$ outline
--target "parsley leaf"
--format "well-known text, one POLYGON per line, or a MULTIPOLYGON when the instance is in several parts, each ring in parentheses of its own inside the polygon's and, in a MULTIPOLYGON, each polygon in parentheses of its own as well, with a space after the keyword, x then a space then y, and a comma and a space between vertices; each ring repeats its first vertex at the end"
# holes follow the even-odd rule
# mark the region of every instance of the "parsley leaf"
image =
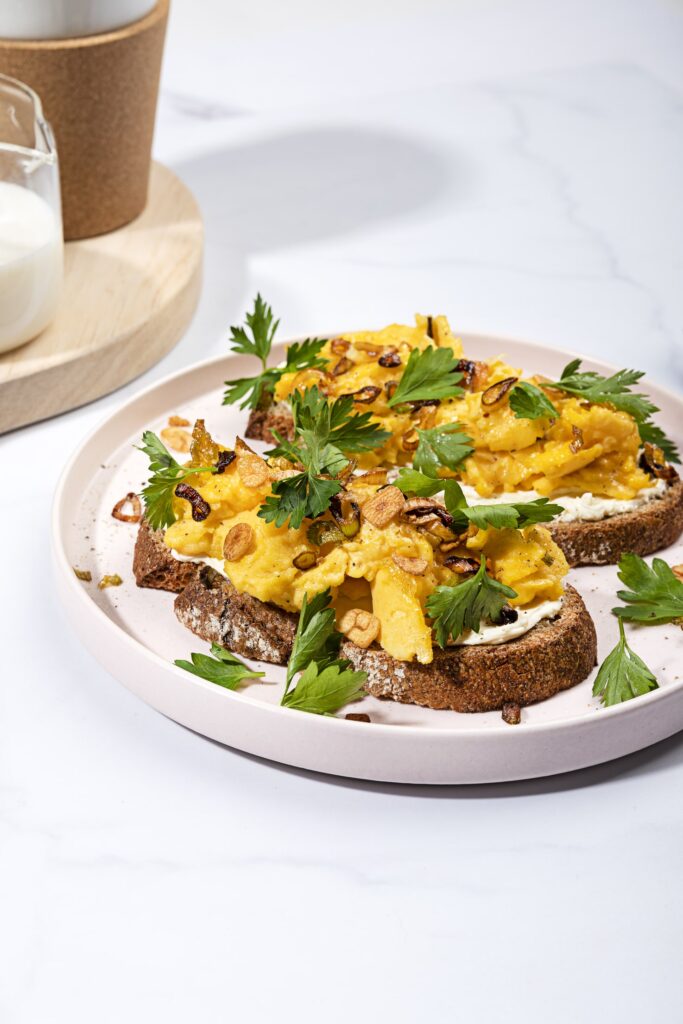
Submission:
POLYGON ((463 393, 463 389, 458 386, 463 374, 456 369, 458 364, 450 348, 437 348, 430 346, 421 351, 417 349, 412 350, 404 372, 395 391, 387 404, 392 407, 405 402, 453 397, 463 393))
POLYGON ((292 528, 299 528, 304 518, 314 518, 327 510, 331 497, 343 489, 336 477, 349 465, 345 453, 371 450, 382 445, 391 435, 369 420, 371 413, 353 414, 353 399, 343 396, 330 405, 317 388, 313 387, 303 392, 295 392, 292 397, 295 438, 291 443, 275 434, 278 444, 268 455, 282 457, 303 469, 296 475, 272 483, 272 494, 268 496, 258 512, 260 517, 281 527, 288 521, 292 528))
POLYGON ((363 685, 367 678, 367 673, 360 671, 354 671, 341 668, 340 663, 336 662, 321 669, 317 663, 312 661, 307 666, 294 689, 287 691, 281 703, 286 707, 315 714, 332 715, 346 704, 365 696, 363 685))
POLYGON ((509 404, 516 417, 532 420, 544 418, 556 418, 560 415, 550 400, 541 389, 529 382, 521 381, 512 388, 509 398, 509 404))
POLYGON ((264 366, 271 349, 274 336, 279 325, 279 320, 274 321, 271 307, 257 294, 252 312, 245 315, 247 327, 251 333, 251 338, 243 326, 231 326, 231 346, 234 351, 240 354, 254 355, 260 359, 264 366))
POLYGON ((510 528, 523 529, 530 525, 549 522, 564 510, 562 506, 550 503, 548 498, 544 497, 530 502, 505 503, 474 505, 462 510, 461 514, 465 516, 467 521, 472 522, 481 529, 491 528, 498 529, 510 528))
POLYGON ((204 679, 231 690, 235 690, 239 684, 247 679, 263 677, 265 673, 253 671, 228 650, 216 644, 211 644, 211 656, 195 652, 190 655, 191 661, 180 659, 174 661, 175 665, 204 679))
POLYGON ((439 468, 443 466, 453 470, 457 469, 461 464, 474 450, 471 444, 471 438, 464 433, 460 424, 456 423, 451 423, 432 428, 417 431, 419 440, 417 449, 413 459, 413 467, 430 477, 437 477, 439 468))
POLYGON ((342 635, 337 632, 335 626, 335 612, 331 605, 331 593, 329 588, 313 597, 309 604, 307 594, 304 594, 303 601, 287 672, 287 689, 295 673, 302 671, 310 661, 316 661, 320 667, 325 667, 337 658, 342 635))
POLYGON ((143 445, 137 448, 149 457, 152 474, 142 492, 145 508, 145 515, 151 527, 157 529, 169 526, 175 521, 172 504, 175 489, 178 484, 191 475, 199 473, 213 473, 217 470, 214 466, 190 468, 183 467, 174 458, 158 437, 151 431, 145 431, 142 436, 143 445))
POLYGON ((451 518, 450 528, 456 533, 461 533, 472 523, 481 529, 493 528, 498 529, 523 529, 529 525, 548 522, 563 511, 563 506, 551 503, 546 496, 529 502, 478 504, 469 506, 461 486, 456 480, 449 478, 434 478, 411 469, 401 469, 395 484, 403 493, 429 497, 443 490, 445 506, 451 518))
POLYGON ((403 493, 425 497, 429 497, 441 491, 444 486, 444 480, 439 478, 428 476, 421 472, 413 469, 404 468, 399 471, 398 476, 394 483, 403 493))
POLYGON ((618 410, 626 412, 639 422, 645 421, 655 412, 659 411, 644 394, 631 392, 631 388, 644 376, 644 372, 627 369, 620 370, 607 378, 594 371, 580 371, 581 359, 575 359, 565 367, 559 380, 547 385, 590 402, 600 404, 608 403, 618 410))
POLYGON ((281 705, 310 713, 330 715, 346 704, 365 695, 363 685, 367 679, 367 673, 349 670, 347 661, 337 659, 341 638, 335 627, 335 613, 331 605, 331 593, 329 588, 314 596, 310 603, 306 594, 303 601, 288 668, 285 690, 281 705), (295 688, 291 688, 292 679, 299 672, 303 672, 295 688))
POLYGON ((250 335, 243 326, 231 326, 232 350, 237 353, 256 356, 262 362, 262 372, 252 377, 234 379, 226 382, 223 404, 233 404, 241 401, 240 408, 256 408, 271 401, 275 387, 283 374, 310 368, 321 368, 327 365, 327 360, 318 355, 325 344, 325 339, 309 339, 294 343, 287 348, 285 367, 266 367, 279 321, 274 321, 271 307, 257 294, 252 312, 246 314, 246 322, 250 335))
POLYGON ((683 618, 683 583, 674 573, 668 564, 660 558, 654 558, 651 567, 639 556, 629 552, 620 558, 618 577, 629 589, 617 591, 617 596, 626 606, 612 609, 613 613, 621 619, 648 624, 663 624, 683 618))
POLYGON ((659 687, 655 677, 643 661, 628 645, 625 637, 623 621, 619 619, 620 638, 616 646, 607 656, 600 667, 593 686, 593 696, 601 697, 604 706, 611 706, 647 693, 659 687))
MULTIPOLYGON (((454 479, 442 479, 438 482, 443 489, 445 506, 452 519, 451 529, 457 533, 463 532, 471 522, 481 529, 493 528, 498 529, 523 529, 532 524, 548 522, 564 510, 561 506, 550 503, 548 498, 542 497, 529 502, 500 503, 469 505, 460 484, 454 479)), ((400 489, 425 496, 436 493, 436 490, 428 490, 424 482, 430 478, 417 479, 417 474, 406 475, 401 488, 401 474, 396 484, 400 489)))
POLYGON ((668 462, 677 463, 681 461, 680 454, 675 442, 668 438, 662 429, 650 420, 646 420, 638 424, 640 438, 643 443, 648 442, 660 448, 668 462))
POLYGON ((485 559, 482 558, 479 570, 474 576, 453 586, 439 586, 428 597, 426 606, 429 614, 432 618, 438 644, 443 648, 451 637, 455 640, 468 629, 478 632, 482 618, 494 623, 499 622, 501 610, 508 600, 518 596, 514 590, 489 576, 486 572, 485 559))
POLYGON ((225 381, 226 388, 222 404, 227 405, 240 402, 240 409, 255 409, 263 404, 267 404, 272 397, 276 385, 281 375, 281 371, 275 368, 265 370, 260 374, 250 378, 239 378, 225 381))
POLYGON ((328 508, 331 497, 343 489, 338 481, 325 479, 309 472, 303 472, 292 477, 272 482, 272 494, 268 495, 260 507, 258 515, 267 522, 273 522, 276 527, 282 527, 289 521, 290 528, 297 529, 301 526, 304 518, 314 518, 320 515, 328 508))
POLYGON ((388 431, 382 430, 378 423, 371 421, 371 412, 355 413, 352 396, 342 396, 330 404, 316 386, 302 391, 295 391, 292 396, 292 410, 296 431, 301 434, 307 431, 319 438, 322 444, 328 443, 345 452, 361 452, 375 449, 385 443, 392 436, 388 431))

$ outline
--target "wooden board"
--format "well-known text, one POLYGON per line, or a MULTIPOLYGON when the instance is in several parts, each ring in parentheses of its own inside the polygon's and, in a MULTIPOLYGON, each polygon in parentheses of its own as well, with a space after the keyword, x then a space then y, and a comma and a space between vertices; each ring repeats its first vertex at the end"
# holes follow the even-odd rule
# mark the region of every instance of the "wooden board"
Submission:
POLYGON ((145 371, 170 350, 181 337, 196 307, 200 289, 203 240, 203 228, 199 209, 190 191, 171 171, 159 164, 152 164, 147 207, 136 220, 112 233, 66 244, 64 288, 56 319, 42 334, 24 346, 0 356, 0 433, 67 411, 109 393, 145 371))

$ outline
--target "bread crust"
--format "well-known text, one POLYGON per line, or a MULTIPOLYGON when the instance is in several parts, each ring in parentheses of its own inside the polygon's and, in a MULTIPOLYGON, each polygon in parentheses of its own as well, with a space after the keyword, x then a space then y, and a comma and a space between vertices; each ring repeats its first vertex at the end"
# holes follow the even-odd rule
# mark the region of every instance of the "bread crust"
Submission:
POLYGON ((245 434, 246 439, 259 440, 272 444, 278 443, 273 434, 273 429, 282 437, 292 440, 294 435, 294 425, 290 407, 284 402, 276 402, 265 408, 251 410, 245 434))
POLYGON ((499 645, 460 646, 442 650, 435 647, 431 665, 398 662, 375 644, 365 651, 347 642, 342 645, 341 655, 349 659, 355 668, 368 673, 367 691, 376 697, 438 709, 449 709, 460 712, 482 712, 500 709, 504 703, 511 702, 523 706, 541 701, 580 682, 588 676, 597 662, 597 639, 594 624, 578 592, 567 585, 560 615, 552 620, 544 620, 523 636, 499 645))
POLYGON ((232 583, 210 566, 202 566, 192 581, 176 598, 174 608, 178 620, 195 634, 208 642, 220 645, 239 655, 276 664, 286 664, 290 656, 299 617, 236 590, 232 583))
POLYGON ((616 564, 626 551, 644 556, 667 547, 676 541, 683 530, 683 484, 677 475, 663 497, 654 499, 637 509, 593 522, 557 522, 546 525, 571 566, 616 564))
MULTIPOLYGON (((525 705, 544 699, 583 680, 596 664, 597 646, 595 628, 579 594, 568 585, 561 612, 556 619, 539 623, 528 633, 504 644, 454 647, 444 651, 435 647, 433 664, 425 665, 397 661, 376 645, 364 650, 345 640, 340 654, 368 674, 367 691, 373 695, 435 708, 471 712, 499 709, 506 701, 525 705)), ((236 654, 275 664, 285 665, 290 657, 298 617, 236 590, 230 582, 209 566, 204 566, 175 600, 175 613, 180 622, 205 641, 226 647, 236 654)))
MULTIPOLYGON (((674 543, 683 531, 683 484, 677 475, 663 498, 655 499, 638 509, 596 521, 561 522, 547 524, 555 541, 563 551, 570 566, 616 564, 623 553, 629 551, 642 556, 658 551, 674 543)), ((290 408, 282 402, 265 409, 252 412, 245 437, 273 442, 272 428, 290 438, 293 427, 290 408)))
POLYGON ((173 557, 169 548, 164 544, 162 531, 152 529, 144 517, 140 522, 134 550, 133 571, 136 582, 139 587, 164 590, 179 593, 196 577, 200 567, 198 563, 178 560, 173 557))

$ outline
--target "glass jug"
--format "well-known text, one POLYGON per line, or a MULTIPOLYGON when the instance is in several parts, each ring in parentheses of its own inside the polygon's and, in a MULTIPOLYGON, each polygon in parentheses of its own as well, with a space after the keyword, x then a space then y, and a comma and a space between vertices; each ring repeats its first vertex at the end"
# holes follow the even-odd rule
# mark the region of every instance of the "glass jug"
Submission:
POLYGON ((54 317, 58 305, 63 275, 63 242, 59 174, 56 148, 50 126, 44 119, 40 98, 25 84, 0 74, 0 352, 10 350, 32 339, 44 329, 54 317))

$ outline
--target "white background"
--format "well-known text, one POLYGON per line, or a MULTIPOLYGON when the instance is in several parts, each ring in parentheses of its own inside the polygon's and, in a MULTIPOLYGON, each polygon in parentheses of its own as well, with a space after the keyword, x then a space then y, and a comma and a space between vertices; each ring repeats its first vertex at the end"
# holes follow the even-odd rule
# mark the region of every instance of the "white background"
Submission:
MULTIPOLYGON (((84 409, 0 439, 5 495, 0 508, 3 577, 0 712, 0 1018, 3 1022, 374 1021, 674 1022, 680 1019, 682 745, 677 737, 618 763, 551 780, 476 788, 412 789, 317 777, 267 764, 215 745, 160 717, 104 674, 71 635, 52 594, 48 531, 50 499, 64 459, 83 436, 141 382, 84 409)), ((654 379, 682 391, 683 153, 683 4, 678 0, 515 0, 234 3, 223 0, 173 0, 155 150, 194 190, 207 220, 205 287, 195 322, 179 345, 144 381, 224 349, 227 324, 239 321, 257 288, 275 305, 287 334, 310 333, 409 318, 415 310, 448 313, 457 328, 531 337, 648 370, 654 379)))

